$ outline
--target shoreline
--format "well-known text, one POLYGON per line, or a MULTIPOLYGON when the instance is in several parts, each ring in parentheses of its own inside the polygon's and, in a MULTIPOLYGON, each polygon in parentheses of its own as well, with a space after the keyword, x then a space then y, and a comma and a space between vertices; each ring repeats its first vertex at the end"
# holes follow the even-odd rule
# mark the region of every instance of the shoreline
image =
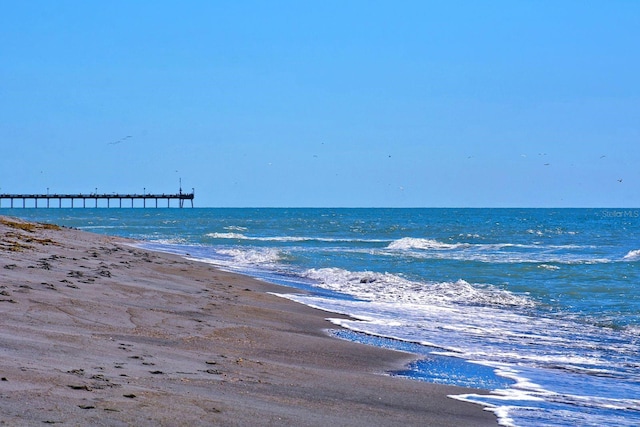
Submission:
POLYGON ((480 426, 498 425, 496 416, 480 406, 446 397, 483 391, 389 376, 386 372, 402 368, 417 356, 333 338, 325 331, 336 327, 325 319, 342 315, 321 311, 271 294, 292 293, 293 289, 217 269, 213 265, 184 259, 180 256, 131 247, 128 240, 0 216, 0 358, 0 424, 17 425, 56 423, 87 425, 242 425, 353 426, 385 425, 480 426))

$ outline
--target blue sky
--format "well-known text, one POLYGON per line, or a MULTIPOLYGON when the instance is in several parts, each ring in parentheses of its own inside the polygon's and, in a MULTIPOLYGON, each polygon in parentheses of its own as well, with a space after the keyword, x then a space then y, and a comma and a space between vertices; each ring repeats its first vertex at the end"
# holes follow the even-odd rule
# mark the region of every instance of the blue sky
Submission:
POLYGON ((0 0, 0 193, 45 192, 160 192, 176 191, 181 177, 184 189, 196 188, 196 206, 440 207, 640 207, 640 3, 636 1, 329 1, 43 1, 13 2, 0 0))

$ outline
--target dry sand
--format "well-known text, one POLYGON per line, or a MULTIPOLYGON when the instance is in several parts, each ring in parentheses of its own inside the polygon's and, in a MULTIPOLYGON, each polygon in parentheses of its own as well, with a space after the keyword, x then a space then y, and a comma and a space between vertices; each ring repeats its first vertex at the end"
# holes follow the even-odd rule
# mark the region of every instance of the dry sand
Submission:
POLYGON ((13 426, 52 424, 70 425, 141 426, 217 425, 224 426, 497 426, 495 416, 478 406, 450 399, 446 395, 466 393, 471 390, 430 384, 386 375, 385 371, 400 368, 411 359, 410 355, 339 340, 328 336, 326 329, 333 326, 324 319, 336 315, 316 310, 267 293, 292 291, 167 254, 150 252, 131 247, 126 240, 0 217, 0 424, 13 426))

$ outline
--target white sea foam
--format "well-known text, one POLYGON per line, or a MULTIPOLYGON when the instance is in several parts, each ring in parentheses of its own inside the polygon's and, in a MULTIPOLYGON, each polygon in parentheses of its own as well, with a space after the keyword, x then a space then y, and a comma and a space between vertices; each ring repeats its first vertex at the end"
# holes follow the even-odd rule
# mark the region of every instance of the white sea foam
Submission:
POLYGON ((538 251, 579 249, 578 250, 597 248, 592 245, 547 245, 540 243, 527 244, 517 243, 467 243, 463 242, 455 243, 445 243, 431 239, 411 238, 407 237, 390 242, 388 249, 407 250, 413 249, 432 250, 439 250, 437 249, 452 250, 457 249, 483 251, 495 251, 505 249, 529 249, 538 251))
MULTIPOLYGON (((474 360, 495 368, 497 375, 513 380, 515 385, 493 391, 489 396, 472 394, 450 397, 484 405, 498 415, 501 426, 517 425, 514 420, 522 420, 522 411, 528 411, 536 417, 544 416, 547 402, 579 408, 610 408, 616 410, 637 409, 639 402, 633 398, 586 395, 582 396, 571 392, 577 390, 596 390, 603 394, 608 380, 598 367, 606 365, 601 354, 603 348, 590 338, 595 335, 588 326, 553 318, 534 317, 493 306, 475 307, 471 310, 457 304, 449 304, 447 299, 431 304, 418 304, 395 298, 373 298, 373 302, 342 300, 306 295, 284 296, 324 310, 351 315, 350 319, 333 319, 334 323, 355 331, 407 341, 417 342, 435 349, 434 353, 474 360), (563 390, 561 384, 554 382, 555 372, 573 372, 572 368, 582 366, 593 374, 572 378, 576 383, 563 390), (549 368, 541 371, 530 366, 545 366, 549 368)), ((333 278, 335 282, 347 280, 354 287, 372 285, 386 277, 370 273, 356 273, 331 269, 331 271, 317 272, 317 277, 333 278)), ((580 409, 566 412, 567 423, 572 424, 581 417, 580 409)), ((463 288, 467 286, 464 281, 457 281, 463 288)))
POLYGON ((459 234, 459 237, 474 238, 478 238, 482 237, 478 234, 474 234, 469 233, 465 234, 459 234))
POLYGON ((264 237, 260 237, 248 236, 244 234, 240 233, 230 232, 220 233, 217 232, 213 233, 207 233, 206 236, 211 238, 218 239, 224 239, 247 240, 257 241, 288 242, 299 242, 307 240, 311 240, 309 238, 301 237, 286 236, 264 237))
POLYGON ((418 343, 443 350, 442 355, 463 357, 469 360, 502 362, 512 364, 527 364, 550 366, 556 369, 568 370, 572 366, 603 366, 602 349, 591 337, 593 331, 584 326, 551 318, 532 317, 525 314, 518 314, 501 307, 479 306, 472 309, 455 304, 439 301, 408 302, 402 299, 377 298, 372 301, 352 301, 305 295, 286 297, 323 310, 350 315, 350 319, 335 320, 336 323, 351 330, 418 343), (580 344, 574 343, 578 336, 580 344))
POLYGON ((633 261, 640 260, 640 249, 636 250, 632 250, 627 253, 623 258, 623 260, 628 261, 633 261))
POLYGON ((352 295, 358 298, 374 301, 411 303, 412 304, 428 304, 459 303, 469 305, 485 305, 533 307, 533 301, 526 297, 514 294, 491 285, 481 284, 473 285, 461 279, 455 282, 434 282, 428 283, 409 280, 395 274, 371 272, 353 272, 338 268, 309 269, 302 275, 318 282, 319 287, 352 295))
POLYGON ((542 264, 537 267, 549 270, 559 270, 560 268, 560 267, 553 265, 546 264, 542 264))
POLYGON ((597 264, 613 262, 612 260, 595 256, 591 250, 597 246, 585 245, 546 245, 542 243, 525 244, 519 243, 446 243, 431 239, 405 237, 391 242, 385 249, 376 253, 380 255, 411 257, 421 259, 448 259, 464 261, 475 261, 489 263, 543 263, 547 265, 551 263, 564 264, 597 264))
POLYGON ((454 244, 444 243, 432 239, 416 238, 407 237, 393 241, 388 245, 388 249, 400 250, 419 249, 426 249, 447 250, 456 249, 469 246, 468 244, 458 243, 454 244))
POLYGON ((282 254, 279 250, 272 248, 261 248, 259 249, 221 249, 217 250, 218 254, 224 255, 232 258, 232 264, 243 266, 264 266, 276 263, 282 259, 282 254))
POLYGON ((558 235, 563 235, 565 234, 573 236, 578 234, 578 232, 576 231, 568 231, 561 228, 555 228, 553 229, 543 229, 545 230, 538 229, 536 230, 532 229, 528 229, 526 233, 539 236, 558 235))
POLYGON ((217 232, 213 233, 207 233, 205 236, 216 239, 229 239, 253 241, 274 242, 304 242, 308 241, 325 242, 337 242, 335 243, 343 242, 347 243, 351 242, 356 243, 385 243, 389 240, 369 239, 358 239, 336 238, 309 237, 303 236, 271 236, 267 237, 255 236, 248 236, 242 233, 228 232, 222 233, 217 232))
POLYGON ((625 332, 631 335, 639 336, 640 338, 640 325, 630 325, 625 327, 625 332))
POLYGON ((228 226, 223 228, 226 230, 235 231, 246 231, 247 229, 246 227, 238 226, 228 226))
POLYGON ((227 232, 225 233, 207 233, 206 236, 211 238, 220 239, 246 239, 248 238, 244 235, 239 233, 227 232))
POLYGON ((155 244, 166 245, 182 245, 190 243, 187 239, 179 237, 175 237, 177 238, 159 239, 153 240, 154 245, 155 244))

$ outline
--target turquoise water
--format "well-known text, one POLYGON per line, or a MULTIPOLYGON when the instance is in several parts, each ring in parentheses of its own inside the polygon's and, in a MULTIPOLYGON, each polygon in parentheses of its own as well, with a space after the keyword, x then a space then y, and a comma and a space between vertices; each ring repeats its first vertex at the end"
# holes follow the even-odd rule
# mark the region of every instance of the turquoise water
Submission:
POLYGON ((626 209, 112 209, 0 209, 0 213, 76 227, 84 230, 141 239, 151 249, 173 252, 292 287, 313 291, 309 294, 295 293, 287 298, 334 312, 350 314, 354 319, 333 321, 353 332, 339 332, 340 337, 421 354, 421 360, 395 374, 428 381, 477 387, 493 391, 489 396, 469 395, 454 397, 484 405, 496 412, 502 425, 535 426, 640 425, 640 266, 640 210, 626 209))

